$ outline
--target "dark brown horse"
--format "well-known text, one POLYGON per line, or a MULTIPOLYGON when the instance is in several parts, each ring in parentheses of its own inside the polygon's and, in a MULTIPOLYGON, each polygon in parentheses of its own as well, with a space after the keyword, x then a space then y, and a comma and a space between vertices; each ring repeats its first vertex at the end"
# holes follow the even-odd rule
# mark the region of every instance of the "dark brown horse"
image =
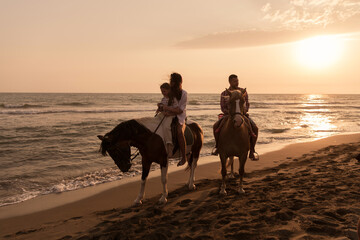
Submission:
MULTIPOLYGON (((140 191, 138 196, 134 202, 137 204, 141 204, 144 197, 145 187, 146 180, 148 176, 151 164, 154 162, 160 164, 161 170, 161 179, 163 186, 163 192, 159 202, 162 203, 166 203, 168 194, 167 185, 168 159, 168 155, 164 145, 163 139, 159 135, 154 133, 134 119, 128 121, 122 122, 111 131, 103 136, 99 135, 98 138, 102 141, 101 144, 100 151, 104 156, 108 153, 122 172, 127 172, 131 166, 131 146, 136 147, 139 151, 142 157, 142 179, 140 191)), ((194 122, 189 125, 194 137, 194 142, 192 146, 188 146, 191 152, 188 162, 188 165, 187 169, 190 169, 190 175, 188 185, 190 189, 194 189, 194 173, 202 146, 203 142, 203 132, 201 128, 197 123, 194 122)))
POLYGON ((243 184, 244 168, 247 158, 248 153, 250 148, 250 138, 247 125, 247 121, 245 115, 245 106, 244 93, 239 90, 235 90, 233 91, 229 91, 230 96, 229 101, 230 106, 229 111, 230 115, 226 117, 223 120, 218 142, 218 151, 221 161, 222 184, 221 187, 220 194, 226 194, 226 185, 225 180, 227 173, 226 167, 226 163, 228 158, 239 157, 239 179, 240 177, 238 193, 244 193, 243 184))

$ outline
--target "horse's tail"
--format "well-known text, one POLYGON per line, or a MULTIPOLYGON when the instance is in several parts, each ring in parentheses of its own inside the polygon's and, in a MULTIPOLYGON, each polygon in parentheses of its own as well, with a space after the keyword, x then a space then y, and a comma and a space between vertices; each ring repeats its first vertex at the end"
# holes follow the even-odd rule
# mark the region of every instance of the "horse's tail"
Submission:
POLYGON ((230 157, 227 159, 226 168, 230 167, 233 163, 234 161, 234 157, 230 157))
POLYGON ((196 122, 192 122, 191 124, 194 128, 195 129, 199 130, 198 131, 198 134, 199 132, 202 136, 203 135, 203 131, 199 124, 196 122))
POLYGON ((199 124, 195 122, 192 122, 188 125, 193 133, 194 137, 194 142, 192 146, 191 147, 191 152, 190 156, 188 160, 188 164, 185 170, 190 170, 193 163, 194 158, 199 158, 201 147, 202 149, 203 141, 203 131, 199 124))
POLYGON ((193 155, 192 151, 188 160, 188 164, 185 170, 185 171, 189 171, 191 168, 193 161, 193 157, 194 159, 193 155))
MULTIPOLYGON (((226 160, 226 169, 227 169, 232 165, 234 161, 234 157, 228 157, 226 160)), ((220 166, 219 170, 218 168, 218 173, 221 174, 222 167, 220 166)))

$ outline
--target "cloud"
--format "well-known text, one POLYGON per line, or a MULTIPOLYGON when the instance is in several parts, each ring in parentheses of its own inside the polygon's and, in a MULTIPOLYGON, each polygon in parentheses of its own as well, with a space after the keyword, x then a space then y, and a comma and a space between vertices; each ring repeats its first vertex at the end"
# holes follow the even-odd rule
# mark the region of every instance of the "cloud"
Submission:
POLYGON ((271 9, 271 5, 272 4, 268 3, 264 5, 261 9, 262 12, 266 13, 270 11, 271 9))
POLYGON ((289 7, 283 10, 274 8, 269 2, 263 5, 260 10, 263 14, 264 25, 269 24, 274 27, 270 30, 263 30, 259 29, 228 32, 213 33, 200 37, 178 43, 175 47, 182 48, 231 48, 248 47, 275 44, 279 44, 297 41, 306 38, 318 35, 333 34, 342 34, 360 31, 360 2, 353 0, 292 0, 289 7))
POLYGON ((291 0, 289 8, 283 11, 271 8, 271 4, 269 3, 265 4, 264 7, 271 10, 265 12, 264 20, 267 20, 273 23, 277 23, 280 28, 296 30, 300 30, 308 28, 320 27, 324 27, 344 21, 356 15, 360 14, 360 1, 328 0, 291 0))

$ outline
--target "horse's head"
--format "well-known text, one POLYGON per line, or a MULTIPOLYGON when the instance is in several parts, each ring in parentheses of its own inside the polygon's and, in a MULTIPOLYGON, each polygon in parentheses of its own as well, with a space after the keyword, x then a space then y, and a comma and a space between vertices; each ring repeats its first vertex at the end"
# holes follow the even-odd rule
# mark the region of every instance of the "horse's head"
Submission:
POLYGON ((108 153, 122 172, 127 172, 130 168, 132 164, 131 163, 131 152, 130 145, 128 141, 114 141, 110 136, 106 134, 105 136, 99 135, 98 134, 98 138, 102 141, 100 146, 100 150, 99 150, 102 154, 102 155, 106 156, 106 152, 108 153))
POLYGON ((245 107, 246 101, 245 103, 246 88, 244 91, 236 90, 232 90, 234 91, 227 90, 229 95, 229 106, 230 104, 229 111, 230 115, 234 121, 234 123, 235 127, 239 127, 241 126, 243 122, 243 118, 242 117, 245 113, 246 105, 245 107))

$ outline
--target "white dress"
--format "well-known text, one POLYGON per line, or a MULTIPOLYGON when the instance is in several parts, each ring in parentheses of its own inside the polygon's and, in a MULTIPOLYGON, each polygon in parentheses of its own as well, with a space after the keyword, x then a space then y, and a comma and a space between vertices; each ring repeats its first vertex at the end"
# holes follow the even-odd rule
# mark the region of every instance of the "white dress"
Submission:
POLYGON ((183 125, 185 122, 186 116, 186 112, 187 96, 187 92, 184 90, 182 90, 182 95, 180 100, 178 101, 175 97, 174 102, 174 107, 178 107, 183 111, 182 113, 177 115, 178 120, 180 125, 183 125))

